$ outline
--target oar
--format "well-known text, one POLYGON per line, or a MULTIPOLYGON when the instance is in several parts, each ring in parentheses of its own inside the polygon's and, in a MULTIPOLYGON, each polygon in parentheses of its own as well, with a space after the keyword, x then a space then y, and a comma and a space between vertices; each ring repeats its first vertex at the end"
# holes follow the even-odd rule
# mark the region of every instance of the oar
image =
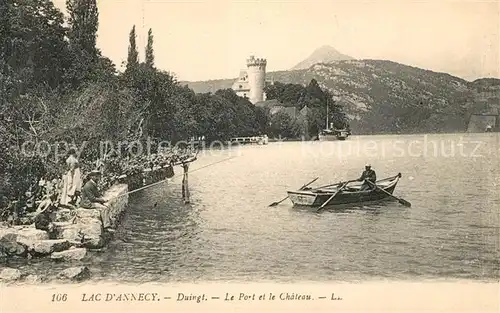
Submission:
POLYGON ((401 198, 399 198, 395 196, 368 180, 366 180, 368 183, 380 190, 389 196, 397 200, 398 200, 399 203, 407 207, 411 207, 411 203, 401 198))
POLYGON ((346 182, 338 189, 336 193, 335 193, 325 202, 315 211, 317 212, 321 211, 324 207, 328 205, 334 197, 338 194, 346 187, 348 183, 352 182, 354 181, 350 181, 346 182))
POLYGON ((342 185, 343 184, 341 181, 340 183, 330 184, 317 187, 312 190, 317 190, 329 187, 342 185))
MULTIPOLYGON (((289 196, 288 196, 283 199, 277 202, 273 202, 273 203, 268 206, 271 207, 275 206, 284 201, 287 199, 288 199, 289 196)), ((303 189, 314 182, 318 179, 320 178, 318 177, 317 177, 308 183, 302 186, 299 190, 302 190, 303 189)))

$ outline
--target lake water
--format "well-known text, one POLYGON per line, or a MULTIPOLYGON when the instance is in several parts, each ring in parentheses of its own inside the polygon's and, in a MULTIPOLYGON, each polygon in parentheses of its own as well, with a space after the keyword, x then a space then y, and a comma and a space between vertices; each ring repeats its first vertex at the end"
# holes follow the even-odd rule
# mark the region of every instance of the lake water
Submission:
MULTIPOLYGON (((384 279, 401 280, 448 279, 498 280, 500 264, 499 222, 500 204, 500 134, 447 134, 443 135, 381 136, 354 136, 343 142, 288 142, 201 153, 198 160, 191 166, 189 179, 192 204, 184 205, 181 200, 181 170, 176 168, 176 177, 166 185, 157 186, 135 194, 114 238, 105 252, 95 253, 87 264, 93 273, 93 281, 106 280, 123 282, 263 281, 295 282, 310 281, 359 281, 384 279), (316 186, 359 177, 366 161, 371 163, 379 179, 403 173, 394 194, 412 203, 411 209, 396 202, 336 211, 325 211, 319 214, 294 208, 288 199, 274 208, 267 205, 285 197, 287 189, 296 189, 319 175, 316 186), (230 157, 230 159, 199 170, 195 169, 230 157)), ((30 268, 46 272, 56 272, 64 266, 43 261, 30 268)))

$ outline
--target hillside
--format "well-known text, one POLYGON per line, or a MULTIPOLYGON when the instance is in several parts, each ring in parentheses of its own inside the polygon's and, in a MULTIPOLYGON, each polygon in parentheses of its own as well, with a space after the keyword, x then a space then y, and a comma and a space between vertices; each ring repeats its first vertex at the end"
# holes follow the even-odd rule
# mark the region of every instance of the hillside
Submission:
POLYGON ((473 101, 471 102, 472 104, 469 108, 469 113, 483 114, 500 114, 500 79, 490 78, 481 78, 469 83, 469 88, 471 89, 473 101))
MULTIPOLYGON (((466 129, 469 114, 474 113, 478 108, 476 99, 485 92, 477 92, 478 88, 483 90, 485 83, 490 91, 498 86, 496 80, 477 81, 472 83, 445 73, 434 72, 389 61, 377 60, 348 60, 327 64, 317 64, 305 70, 283 71, 267 73, 267 79, 287 83, 307 84, 312 78, 316 79, 322 88, 326 88, 334 93, 338 102, 343 106, 351 121, 351 126, 354 133, 399 133, 422 132, 445 132, 462 131, 466 129)), ((230 88, 235 79, 223 79, 206 82, 186 83, 197 92, 214 92, 218 89, 230 88)), ((489 98, 490 103, 495 101, 489 98)))
POLYGON ((291 70, 296 70, 307 69, 316 64, 321 63, 325 63, 325 64, 334 62, 338 61, 349 60, 355 59, 347 55, 341 53, 332 47, 326 45, 317 49, 308 57, 293 67, 291 70))

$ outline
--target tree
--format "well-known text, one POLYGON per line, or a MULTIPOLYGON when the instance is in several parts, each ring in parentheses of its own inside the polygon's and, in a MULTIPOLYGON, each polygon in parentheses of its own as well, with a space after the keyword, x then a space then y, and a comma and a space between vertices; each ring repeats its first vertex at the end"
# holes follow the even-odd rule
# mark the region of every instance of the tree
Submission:
POLYGON ((146 125, 145 130, 152 136, 164 140, 168 138, 170 141, 175 132, 173 120, 173 116, 175 111, 175 102, 174 97, 177 91, 177 83, 169 73, 152 70, 144 64, 139 64, 137 69, 132 74, 131 85, 136 94, 136 98, 139 100, 143 107, 144 116, 146 125))
POLYGON ((96 46, 96 42, 98 27, 98 21, 99 15, 96 0, 67 0, 66 4, 68 13, 69 14, 68 23, 70 28, 68 34, 71 47, 73 51, 81 51, 88 55, 91 59, 96 60, 98 56, 98 52, 96 46))
POLYGON ((280 102, 287 106, 295 106, 300 109, 301 100, 306 92, 306 88, 300 84, 285 84, 278 82, 276 82, 273 84, 265 87, 266 97, 269 100, 276 99, 280 102))
POLYGON ((196 95, 193 90, 189 89, 187 85, 183 87, 178 87, 174 101, 175 105, 175 112, 173 116, 173 126, 175 130, 175 133, 171 140, 187 140, 193 136, 198 137, 204 136, 200 131, 200 127, 198 122, 195 118, 196 102, 196 95))
POLYGON ((154 66, 154 57, 153 42, 153 38, 152 29, 150 28, 148 32, 148 40, 146 49, 145 54, 145 62, 148 67, 153 68, 154 66))
POLYGON ((11 49, 12 31, 11 27, 13 11, 13 0, 5 0, 0 3, 0 16, 2 17, 0 20, 0 60, 6 60, 7 57, 10 56, 11 49))
POLYGON ((127 62, 126 69, 126 73, 128 73, 132 72, 137 69, 137 68, 139 64, 137 47, 136 42, 136 38, 135 25, 134 25, 131 30, 129 36, 129 44, 127 62))
POLYGON ((68 56, 71 66, 65 75, 65 79, 69 84, 67 93, 80 87, 83 83, 92 81, 95 76, 96 67, 98 67, 100 53, 96 46, 98 23, 98 19, 99 15, 96 0, 67 0, 66 5, 69 16, 68 19, 68 35, 70 52, 68 56))
POLYGON ((325 93, 321 88, 318 83, 315 79, 311 79, 310 83, 309 84, 306 88, 306 92, 309 97, 319 100, 322 104, 326 103, 327 97, 325 93))
MULTIPOLYGON (((2 26, 2 39, 4 46, 2 59, 5 59, 4 70, 9 70, 11 78, 15 83, 10 91, 15 95, 24 94, 31 89, 37 89, 56 88, 62 82, 64 72, 67 67, 67 44, 65 40, 66 33, 63 15, 53 4, 51 0, 17 0, 15 5, 2 4, 2 10, 7 10, 7 15, 9 27, 2 26), (6 64, 10 68, 5 68, 6 64)), ((2 24, 6 21, 2 18, 2 24)))
POLYGON ((263 107, 253 106, 253 110, 254 112, 257 129, 257 133, 260 134, 266 134, 268 131, 269 126, 270 112, 269 108, 265 107, 263 107))
POLYGON ((282 93, 286 85, 280 82, 274 82, 273 84, 265 86, 264 90, 266 94, 266 99, 269 100, 277 99, 279 100, 282 93))
POLYGON ((2 17, 0 20, 0 111, 4 112, 4 105, 7 100, 11 84, 12 86, 11 73, 11 69, 9 65, 9 61, 12 55, 12 39, 13 39, 11 26, 12 22, 13 8, 12 0, 7 0, 0 2, 0 16, 2 17))
POLYGON ((287 113, 281 111, 276 113, 271 117, 270 122, 270 129, 269 129, 271 136, 277 137, 292 138, 300 137, 301 127, 297 120, 289 116, 287 113))

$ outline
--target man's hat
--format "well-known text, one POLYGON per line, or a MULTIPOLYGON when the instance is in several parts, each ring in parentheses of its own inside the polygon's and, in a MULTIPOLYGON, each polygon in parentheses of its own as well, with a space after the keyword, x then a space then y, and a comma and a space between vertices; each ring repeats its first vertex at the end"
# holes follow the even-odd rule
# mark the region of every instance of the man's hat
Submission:
POLYGON ((367 163, 366 162, 365 167, 371 167, 371 164, 367 163))

